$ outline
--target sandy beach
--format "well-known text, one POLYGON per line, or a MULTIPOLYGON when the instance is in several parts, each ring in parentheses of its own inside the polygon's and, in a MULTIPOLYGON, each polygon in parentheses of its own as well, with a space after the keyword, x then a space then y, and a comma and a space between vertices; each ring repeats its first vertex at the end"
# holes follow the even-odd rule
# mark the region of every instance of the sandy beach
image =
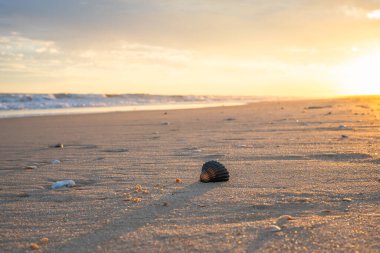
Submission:
POLYGON ((121 112, 97 114, 0 119, 0 252, 7 252, 380 252, 380 97, 356 97, 336 99, 255 103, 242 106, 162 111, 121 112), (226 166, 230 173, 230 181, 221 183, 199 183, 201 165, 208 160, 218 160, 226 166), (68 178, 76 182, 76 187, 51 190, 52 183, 68 178), (51 147, 59 143, 63 143, 63 148, 51 147), (52 164, 52 160, 59 160, 60 164, 52 164))

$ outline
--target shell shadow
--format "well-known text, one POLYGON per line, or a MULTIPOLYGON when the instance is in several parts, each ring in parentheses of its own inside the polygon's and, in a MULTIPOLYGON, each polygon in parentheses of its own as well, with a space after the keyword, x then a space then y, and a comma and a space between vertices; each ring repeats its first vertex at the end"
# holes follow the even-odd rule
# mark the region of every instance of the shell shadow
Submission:
POLYGON ((111 223, 82 236, 73 239, 55 250, 55 252, 72 252, 73 249, 78 252, 95 252, 97 245, 106 244, 107 242, 116 241, 123 234, 132 232, 161 217, 166 215, 171 211, 183 207, 187 204, 194 198, 202 195, 218 187, 223 183, 204 184, 199 182, 195 182, 178 191, 182 194, 168 194, 153 202, 141 208, 128 213, 121 217, 112 221, 111 223), (166 206, 162 204, 166 202, 166 206))

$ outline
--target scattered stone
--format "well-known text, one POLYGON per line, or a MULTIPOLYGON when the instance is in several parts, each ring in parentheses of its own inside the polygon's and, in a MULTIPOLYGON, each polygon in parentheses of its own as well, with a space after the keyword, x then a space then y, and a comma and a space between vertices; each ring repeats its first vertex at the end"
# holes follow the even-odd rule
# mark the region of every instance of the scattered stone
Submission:
POLYGON ((139 184, 138 183, 135 187, 135 192, 142 192, 143 191, 143 187, 139 184))
POLYGON ((341 138, 344 139, 348 138, 348 136, 346 135, 341 135, 341 138))
POLYGON ((31 249, 34 250, 40 250, 41 248, 38 244, 34 243, 31 243, 30 246, 31 249))
POLYGON ((282 226, 289 222, 290 220, 294 220, 294 218, 292 216, 288 215, 284 215, 280 216, 277 220, 276 223, 278 226, 282 226))
POLYGON ((330 108, 333 106, 329 105, 325 105, 327 106, 312 106, 304 108, 307 110, 314 110, 319 109, 330 108))
POLYGON ((107 149, 103 150, 103 152, 112 153, 124 153, 129 152, 129 149, 125 148, 116 148, 114 149, 107 149))
POLYGON ((48 244, 49 240, 47 237, 44 237, 40 239, 40 243, 43 244, 48 244))
POLYGON ((54 164, 59 164, 62 162, 59 160, 52 160, 51 163, 54 164))
POLYGON ((324 214, 328 214, 332 212, 331 210, 325 209, 326 210, 322 210, 321 213, 324 214))
POLYGON ((142 201, 142 198, 133 197, 129 197, 125 199, 124 200, 124 201, 128 201, 136 203, 138 203, 142 201))
POLYGON ((226 118, 225 121, 235 121, 236 119, 237 118, 230 117, 228 118, 226 118))
POLYGON ((275 225, 270 225, 268 228, 269 231, 274 232, 278 232, 282 230, 279 226, 275 225))
POLYGON ((170 125, 170 122, 164 121, 163 122, 162 120, 161 125, 170 125))
POLYGON ((182 183, 182 180, 178 178, 176 178, 176 183, 182 183))
POLYGON ((167 202, 163 202, 162 206, 163 205, 164 206, 168 206, 168 203, 167 202))
POLYGON ((58 143, 58 144, 53 145, 53 147, 58 148, 64 148, 64 145, 62 143, 58 143))
POLYGON ((332 115, 332 112, 327 112, 329 113, 325 114, 326 115, 332 115))
POLYGON ((63 181, 58 181, 54 183, 51 187, 51 189, 55 190, 55 189, 67 187, 72 187, 76 185, 74 181, 72 180, 61 180, 63 181))
POLYGON ((347 202, 352 202, 352 199, 350 198, 343 198, 342 201, 347 202))
POLYGON ((143 200, 140 198, 134 198, 133 197, 132 202, 137 203, 141 202, 143 200))
POLYGON ((348 128, 344 125, 339 125, 341 126, 338 126, 339 131, 340 130, 346 129, 348 128))
POLYGON ((23 168, 26 170, 32 170, 37 169, 37 166, 27 166, 23 168))

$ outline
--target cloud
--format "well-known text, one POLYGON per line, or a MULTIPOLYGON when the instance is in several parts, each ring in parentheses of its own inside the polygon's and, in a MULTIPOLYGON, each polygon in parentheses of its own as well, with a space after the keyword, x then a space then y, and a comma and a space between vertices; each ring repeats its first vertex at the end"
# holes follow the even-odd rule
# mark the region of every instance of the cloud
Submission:
POLYGON ((367 17, 370 19, 380 19, 380 10, 375 10, 367 14, 367 17))
POLYGON ((61 54, 61 50, 55 43, 51 41, 37 40, 25 37, 17 33, 13 33, 7 36, 0 36, 0 58, 1 62, 0 67, 0 71, 5 72, 21 72, 19 71, 31 72, 39 70, 45 67, 53 65, 57 60, 57 56, 61 54))

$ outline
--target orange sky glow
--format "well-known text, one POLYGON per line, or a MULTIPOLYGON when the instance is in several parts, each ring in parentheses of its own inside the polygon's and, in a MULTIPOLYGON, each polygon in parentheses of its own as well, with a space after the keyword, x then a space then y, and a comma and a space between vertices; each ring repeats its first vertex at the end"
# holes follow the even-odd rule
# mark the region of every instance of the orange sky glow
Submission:
POLYGON ((310 1, 303 0, 289 1, 267 1, 249 0, 229 1, 225 0, 161 1, 113 0, 73 1, 40 0, 34 1, 19 0, 15 1, 0 0, 0 83, 0 92, 41 93, 125 93, 226 95, 319 97, 326 96, 368 94, 380 94, 380 8, 380 3, 372 0, 350 1, 332 0, 310 1))

